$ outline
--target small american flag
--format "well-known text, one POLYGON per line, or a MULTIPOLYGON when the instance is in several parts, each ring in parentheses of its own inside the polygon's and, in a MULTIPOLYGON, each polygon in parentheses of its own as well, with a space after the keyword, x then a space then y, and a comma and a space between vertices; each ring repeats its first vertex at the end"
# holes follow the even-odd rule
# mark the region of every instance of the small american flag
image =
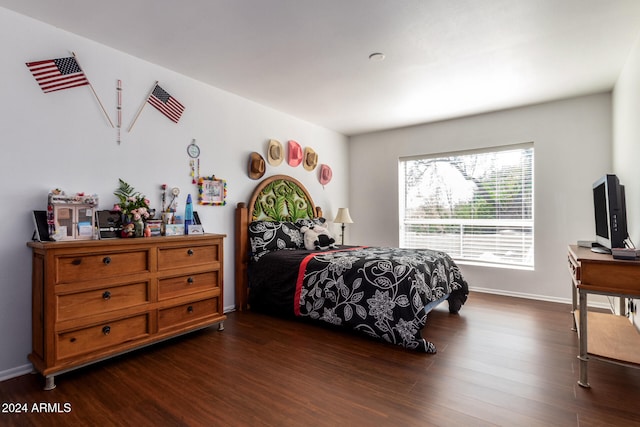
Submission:
POLYGON ((42 90, 46 93, 86 85, 90 84, 88 80, 78 64, 74 57, 69 57, 25 63, 32 73, 42 90))
POLYGON ((176 123, 178 122, 183 112, 185 107, 157 84, 156 85, 149 97, 148 102, 170 119, 176 123))

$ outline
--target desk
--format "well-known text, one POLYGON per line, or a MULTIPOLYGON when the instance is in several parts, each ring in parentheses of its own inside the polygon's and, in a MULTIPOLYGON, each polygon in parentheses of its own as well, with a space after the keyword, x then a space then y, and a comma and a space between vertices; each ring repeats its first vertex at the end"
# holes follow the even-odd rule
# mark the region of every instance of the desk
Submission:
POLYGON ((570 245, 568 249, 569 270, 572 276, 572 308, 574 329, 578 331, 579 343, 579 377, 578 384, 583 387, 590 387, 588 380, 588 361, 590 356, 604 360, 632 366, 640 367, 640 335, 635 327, 626 316, 626 306, 625 302, 627 298, 640 298, 640 261, 616 260, 611 255, 597 254, 586 248, 570 245), (587 294, 596 294, 620 297, 620 315, 597 312, 589 312, 587 306, 587 294))

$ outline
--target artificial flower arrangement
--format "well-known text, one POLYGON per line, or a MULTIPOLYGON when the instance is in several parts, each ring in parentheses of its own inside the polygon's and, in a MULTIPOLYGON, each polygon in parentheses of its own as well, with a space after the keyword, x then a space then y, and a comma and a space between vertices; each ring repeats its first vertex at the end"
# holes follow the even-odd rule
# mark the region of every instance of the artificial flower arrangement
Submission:
POLYGON ((136 236, 140 237, 144 231, 144 221, 150 218, 150 201, 126 182, 119 178, 119 188, 113 194, 118 198, 119 202, 114 205, 113 210, 122 214, 124 220, 133 223, 142 223, 142 229, 138 230, 139 227, 134 227, 134 229, 128 228, 123 223, 123 237, 127 237, 130 233, 135 233, 136 236))

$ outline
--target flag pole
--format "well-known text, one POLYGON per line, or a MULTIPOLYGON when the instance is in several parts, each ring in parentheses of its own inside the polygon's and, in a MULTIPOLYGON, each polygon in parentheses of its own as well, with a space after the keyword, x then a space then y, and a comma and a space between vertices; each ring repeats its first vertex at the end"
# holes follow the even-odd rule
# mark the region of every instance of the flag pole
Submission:
MULTIPOLYGON (((88 84, 91 89, 91 90, 99 104, 104 114, 112 128, 114 127, 113 123, 106 111, 106 110, 99 98, 90 81, 87 76, 87 78, 88 84)), ((75 52, 72 52, 73 55, 80 70, 84 72, 80 66, 79 61, 78 63, 77 58, 75 52)), ((86 72, 85 75, 86 77, 86 72)))
POLYGON ((122 82, 119 78, 117 81, 116 94, 117 92, 117 143, 120 144, 121 142, 121 138, 122 116, 122 82))
POLYGON ((148 94, 133 120, 128 129, 127 132, 130 132, 136 122, 142 111, 148 102, 149 99, 159 81, 156 81, 151 89, 148 94))

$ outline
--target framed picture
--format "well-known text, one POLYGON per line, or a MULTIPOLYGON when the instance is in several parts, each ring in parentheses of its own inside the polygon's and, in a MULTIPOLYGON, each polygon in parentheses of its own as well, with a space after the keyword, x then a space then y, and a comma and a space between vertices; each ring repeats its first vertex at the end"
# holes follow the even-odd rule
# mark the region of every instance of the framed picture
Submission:
POLYGON ((49 234, 48 220, 47 215, 47 211, 41 210, 33 210, 33 216, 35 228, 33 239, 35 241, 47 241, 51 240, 49 234))
POLYGON ((226 181, 221 179, 216 179, 214 175, 210 177, 200 177, 198 181, 198 203, 201 205, 217 205, 222 206, 226 204, 226 196, 227 190, 226 181))
POLYGON ((121 214, 118 212, 106 210, 101 210, 97 212, 97 217, 99 233, 99 239, 105 239, 116 238, 120 237, 120 232, 122 228, 121 218, 121 214))

